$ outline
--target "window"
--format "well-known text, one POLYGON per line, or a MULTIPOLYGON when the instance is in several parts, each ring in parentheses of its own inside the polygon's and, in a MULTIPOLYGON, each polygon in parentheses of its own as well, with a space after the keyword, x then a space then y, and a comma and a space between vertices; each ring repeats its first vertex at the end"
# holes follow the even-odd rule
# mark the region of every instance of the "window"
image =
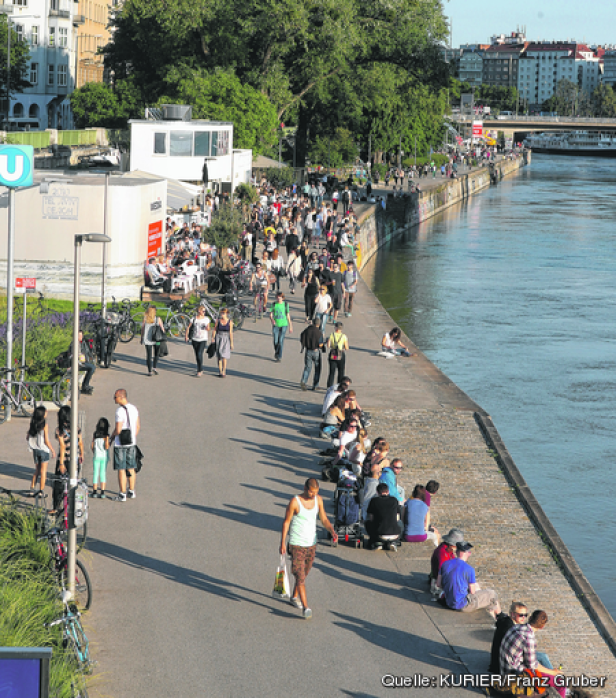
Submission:
POLYGON ((31 84, 36 85, 38 82, 38 63, 31 63, 30 70, 29 80, 31 84))
POLYGON ((38 46, 39 44, 39 27, 37 26, 32 26, 31 31, 31 42, 32 46, 38 46))
POLYGON ((60 27, 59 30, 59 38, 58 45, 61 47, 67 47, 68 43, 68 28, 64 27, 60 27))
POLYGON ((56 44, 55 43, 55 27, 50 27, 49 30, 49 46, 53 48, 56 44))
POLYGON ((61 87, 67 87, 67 65, 59 65, 57 70, 58 86, 61 87))
POLYGON ((13 0, 12 4, 14 5, 23 6, 27 6, 27 0, 13 0))
POLYGON ((170 131, 170 156, 175 156, 190 157, 192 154, 192 133, 187 131, 170 131))
POLYGON ((47 85, 49 86, 53 86, 54 84, 54 74, 55 66, 53 65, 48 65, 48 70, 47 85))
POLYGON ((217 156, 218 154, 218 133, 217 131, 213 131, 211 137, 211 155, 213 156, 217 156))
POLYGON ((194 156, 210 156, 210 132, 195 132, 194 137, 194 156))
POLYGON ((24 40, 24 26, 21 24, 14 24, 13 26, 17 35, 18 41, 21 41, 20 42, 24 40))
POLYGON ((166 133, 154 133, 154 154, 166 154, 166 133))

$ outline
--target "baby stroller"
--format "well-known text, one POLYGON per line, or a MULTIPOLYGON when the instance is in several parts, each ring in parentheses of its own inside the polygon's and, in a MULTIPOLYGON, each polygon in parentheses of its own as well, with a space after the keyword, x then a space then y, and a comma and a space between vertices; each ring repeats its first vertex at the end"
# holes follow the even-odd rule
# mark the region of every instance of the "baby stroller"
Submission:
MULTIPOLYGON (((350 543, 357 548, 361 547, 361 504, 359 498, 359 487, 356 479, 346 478, 339 481, 334 494, 334 529, 338 536, 339 541, 350 543)), ((337 543, 332 544, 335 548, 337 543)))

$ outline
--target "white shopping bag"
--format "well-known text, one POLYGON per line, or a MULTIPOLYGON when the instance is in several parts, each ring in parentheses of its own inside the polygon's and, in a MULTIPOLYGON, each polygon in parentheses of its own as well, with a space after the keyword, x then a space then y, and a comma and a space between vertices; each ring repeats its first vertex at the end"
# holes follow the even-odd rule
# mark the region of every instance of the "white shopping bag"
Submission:
POLYGON ((279 564, 277 568, 274 587, 272 594, 273 597, 284 600, 290 598, 290 588, 287 567, 286 555, 281 555, 279 564))

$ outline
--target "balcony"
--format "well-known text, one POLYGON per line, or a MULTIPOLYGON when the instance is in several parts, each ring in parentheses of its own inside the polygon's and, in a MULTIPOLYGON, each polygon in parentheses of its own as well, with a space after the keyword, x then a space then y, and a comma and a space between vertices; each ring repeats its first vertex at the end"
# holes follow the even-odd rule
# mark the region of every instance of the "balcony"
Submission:
POLYGON ((73 18, 73 25, 76 26, 85 24, 86 19, 85 15, 74 15, 73 18))
POLYGON ((50 9, 49 12, 49 16, 52 17, 56 17, 69 19, 70 17, 70 10, 62 9, 50 9))

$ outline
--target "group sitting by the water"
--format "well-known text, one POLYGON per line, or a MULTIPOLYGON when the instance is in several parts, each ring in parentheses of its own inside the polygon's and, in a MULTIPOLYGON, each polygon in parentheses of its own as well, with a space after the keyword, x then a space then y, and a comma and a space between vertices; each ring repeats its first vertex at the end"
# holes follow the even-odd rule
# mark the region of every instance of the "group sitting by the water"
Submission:
MULTIPOLYGON (((401 458, 390 455, 390 445, 384 437, 377 437, 372 443, 368 436, 369 419, 359 403, 350 377, 344 376, 339 383, 329 388, 323 401, 320 435, 332 444, 322 452, 322 479, 336 482, 339 488, 348 488, 354 492, 359 506, 359 520, 365 532, 365 548, 395 552, 402 543, 416 544, 431 541, 434 546, 428 579, 433 600, 448 609, 465 613, 486 609, 496 624, 489 671, 498 676, 490 690, 492 695, 519 695, 523 680, 535 678, 537 686, 542 677, 561 696, 565 697, 565 683, 562 671, 553 668, 547 655, 538 652, 535 632, 544 628, 549 619, 546 612, 538 609, 529 617, 525 603, 513 602, 509 614, 503 612, 496 591, 482 588, 477 581, 474 568, 468 562, 474 546, 467 541, 461 528, 453 528, 442 537, 431 521, 431 507, 440 487, 438 482, 431 480, 424 485, 416 483, 409 498, 399 480, 404 467, 401 458)), ((590 696, 584 690, 567 694, 583 698, 590 696)), ((394 329, 385 336, 394 342, 399 336, 394 329)))

